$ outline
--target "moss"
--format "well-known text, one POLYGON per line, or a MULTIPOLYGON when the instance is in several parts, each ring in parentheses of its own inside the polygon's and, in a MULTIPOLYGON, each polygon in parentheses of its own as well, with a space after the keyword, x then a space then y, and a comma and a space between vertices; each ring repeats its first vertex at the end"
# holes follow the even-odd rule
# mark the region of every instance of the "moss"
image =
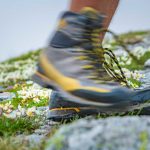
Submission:
POLYGON ((139 150, 147 150, 147 146, 149 141, 148 140, 148 133, 145 131, 144 131, 140 133, 139 137, 141 142, 141 146, 140 146, 139 150))

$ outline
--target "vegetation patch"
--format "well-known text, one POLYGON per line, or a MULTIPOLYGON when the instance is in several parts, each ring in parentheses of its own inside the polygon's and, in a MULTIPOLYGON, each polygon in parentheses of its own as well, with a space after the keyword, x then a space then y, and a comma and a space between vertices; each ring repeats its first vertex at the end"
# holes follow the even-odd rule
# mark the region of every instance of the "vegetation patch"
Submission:
POLYGON ((27 134, 31 133, 36 129, 38 128, 40 124, 38 123, 39 119, 38 117, 22 117, 15 119, 11 119, 3 116, 3 117, 0 118, 0 136, 3 137, 13 136, 25 133, 27 134))
POLYGON ((19 147, 19 150, 43 150, 44 148, 45 143, 44 142, 38 145, 36 144, 34 144, 34 147, 30 145, 27 141, 22 141, 19 139, 15 137, 12 137, 8 138, 0 138, 0 146, 1 150, 18 150, 19 147))

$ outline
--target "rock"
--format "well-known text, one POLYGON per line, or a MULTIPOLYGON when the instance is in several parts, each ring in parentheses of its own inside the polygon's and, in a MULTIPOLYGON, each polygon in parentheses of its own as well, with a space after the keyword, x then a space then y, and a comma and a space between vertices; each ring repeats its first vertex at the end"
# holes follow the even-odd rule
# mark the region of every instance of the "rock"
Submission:
POLYGON ((10 90, 14 88, 14 86, 9 86, 5 88, 2 86, 0 86, 0 93, 2 93, 8 90, 10 90))
POLYGON ((25 143, 32 149, 36 149, 39 145, 40 147, 41 142, 44 140, 45 136, 44 135, 40 135, 34 134, 28 135, 20 134, 22 135, 17 135, 16 137, 16 141, 20 143, 25 143))
POLYGON ((56 133, 48 142, 47 146, 44 150, 54 150, 58 149, 65 150, 115 150, 136 150, 141 149, 146 150, 150 150, 150 117, 140 117, 136 116, 134 117, 115 117, 104 119, 95 120, 95 119, 90 120, 82 119, 76 122, 69 125, 63 126, 59 129, 56 133))
POLYGON ((39 128, 44 129, 46 129, 50 127, 48 125, 44 125, 39 128))
POLYGON ((15 86, 9 86, 4 90, 12 90, 14 87, 15 86))
POLYGON ((40 144, 40 143, 44 137, 43 135, 31 134, 33 135, 29 135, 24 138, 26 140, 33 144, 40 144))
POLYGON ((4 89, 1 85, 0 88, 0 93, 4 91, 4 89))
POLYGON ((150 59, 149 59, 145 62, 144 67, 146 68, 150 68, 150 59))
POLYGON ((0 101, 9 100, 13 98, 14 96, 15 98, 15 94, 8 92, 2 92, 4 93, 0 93, 0 101))
POLYGON ((46 124, 46 121, 45 124, 45 125, 40 126, 40 128, 35 130, 34 133, 40 135, 46 135, 51 131, 52 127, 52 125, 50 125, 46 124))
POLYGON ((47 133, 47 130, 45 129, 36 129, 34 132, 39 135, 43 135, 47 133))
POLYGON ((143 39, 144 45, 145 46, 150 47, 150 34, 149 34, 143 39))
POLYGON ((41 107, 37 107, 37 110, 41 111, 45 111, 49 110, 49 107, 47 106, 43 106, 41 107))
POLYGON ((142 78, 140 79, 141 85, 139 89, 150 88, 150 68, 148 68, 146 69, 141 71, 138 73, 144 74, 144 78, 142 78))

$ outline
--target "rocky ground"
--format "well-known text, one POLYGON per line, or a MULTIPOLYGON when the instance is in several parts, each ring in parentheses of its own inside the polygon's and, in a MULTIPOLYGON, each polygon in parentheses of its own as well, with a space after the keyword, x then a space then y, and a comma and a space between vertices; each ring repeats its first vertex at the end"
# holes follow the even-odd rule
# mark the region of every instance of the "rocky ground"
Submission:
POLYGON ((58 149, 65 150, 83 150, 81 149, 88 150, 149 150, 150 148, 150 117, 140 117, 137 116, 133 117, 114 117, 103 119, 97 119, 99 120, 91 119, 82 119, 69 125, 61 127, 57 132, 51 139, 48 144, 46 148, 46 150, 54 150, 58 149))
MULTIPOLYGON (((148 142, 150 135, 150 117, 134 117, 129 115, 138 115, 131 112, 125 117, 119 117, 119 114, 112 117, 107 115, 105 120, 104 116, 98 115, 97 119, 90 117, 86 119, 82 119, 74 123, 67 125, 60 126, 60 123, 53 122, 47 119, 48 107, 48 102, 50 97, 51 91, 50 89, 45 89, 31 81, 31 76, 35 71, 40 49, 23 55, 17 58, 11 59, 4 62, 0 63, 0 132, 0 149, 7 150, 17 150, 15 149, 24 150, 30 150, 34 149, 37 150, 41 149, 52 150, 98 150, 137 150, 135 149, 144 150, 149 150, 150 146, 148 142)), ((104 46, 113 50, 116 55, 119 62, 122 67, 130 87, 135 89, 149 87, 150 85, 150 43, 150 31, 144 32, 136 32, 124 34, 119 36, 117 40, 111 38, 104 41, 104 46), (138 61, 136 61, 123 49, 125 44, 127 48, 132 55, 136 55, 138 61)))

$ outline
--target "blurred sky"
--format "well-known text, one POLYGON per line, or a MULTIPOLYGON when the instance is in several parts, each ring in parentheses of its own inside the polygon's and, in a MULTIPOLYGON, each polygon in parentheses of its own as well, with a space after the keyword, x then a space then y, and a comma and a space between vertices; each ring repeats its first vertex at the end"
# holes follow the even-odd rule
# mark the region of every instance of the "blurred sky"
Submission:
MULTIPOLYGON (((0 57, 0 61, 7 59, 7 58, 17 56, 27 51, 36 49, 45 46, 48 40, 49 36, 55 28, 54 28, 57 23, 56 21, 61 11, 66 10, 68 7, 70 0, 0 0, 0 53, 1 51, 0 57)), ((112 22, 109 28, 115 32, 119 33, 136 30, 143 30, 150 29, 150 0, 120 0, 121 2, 112 22)))

